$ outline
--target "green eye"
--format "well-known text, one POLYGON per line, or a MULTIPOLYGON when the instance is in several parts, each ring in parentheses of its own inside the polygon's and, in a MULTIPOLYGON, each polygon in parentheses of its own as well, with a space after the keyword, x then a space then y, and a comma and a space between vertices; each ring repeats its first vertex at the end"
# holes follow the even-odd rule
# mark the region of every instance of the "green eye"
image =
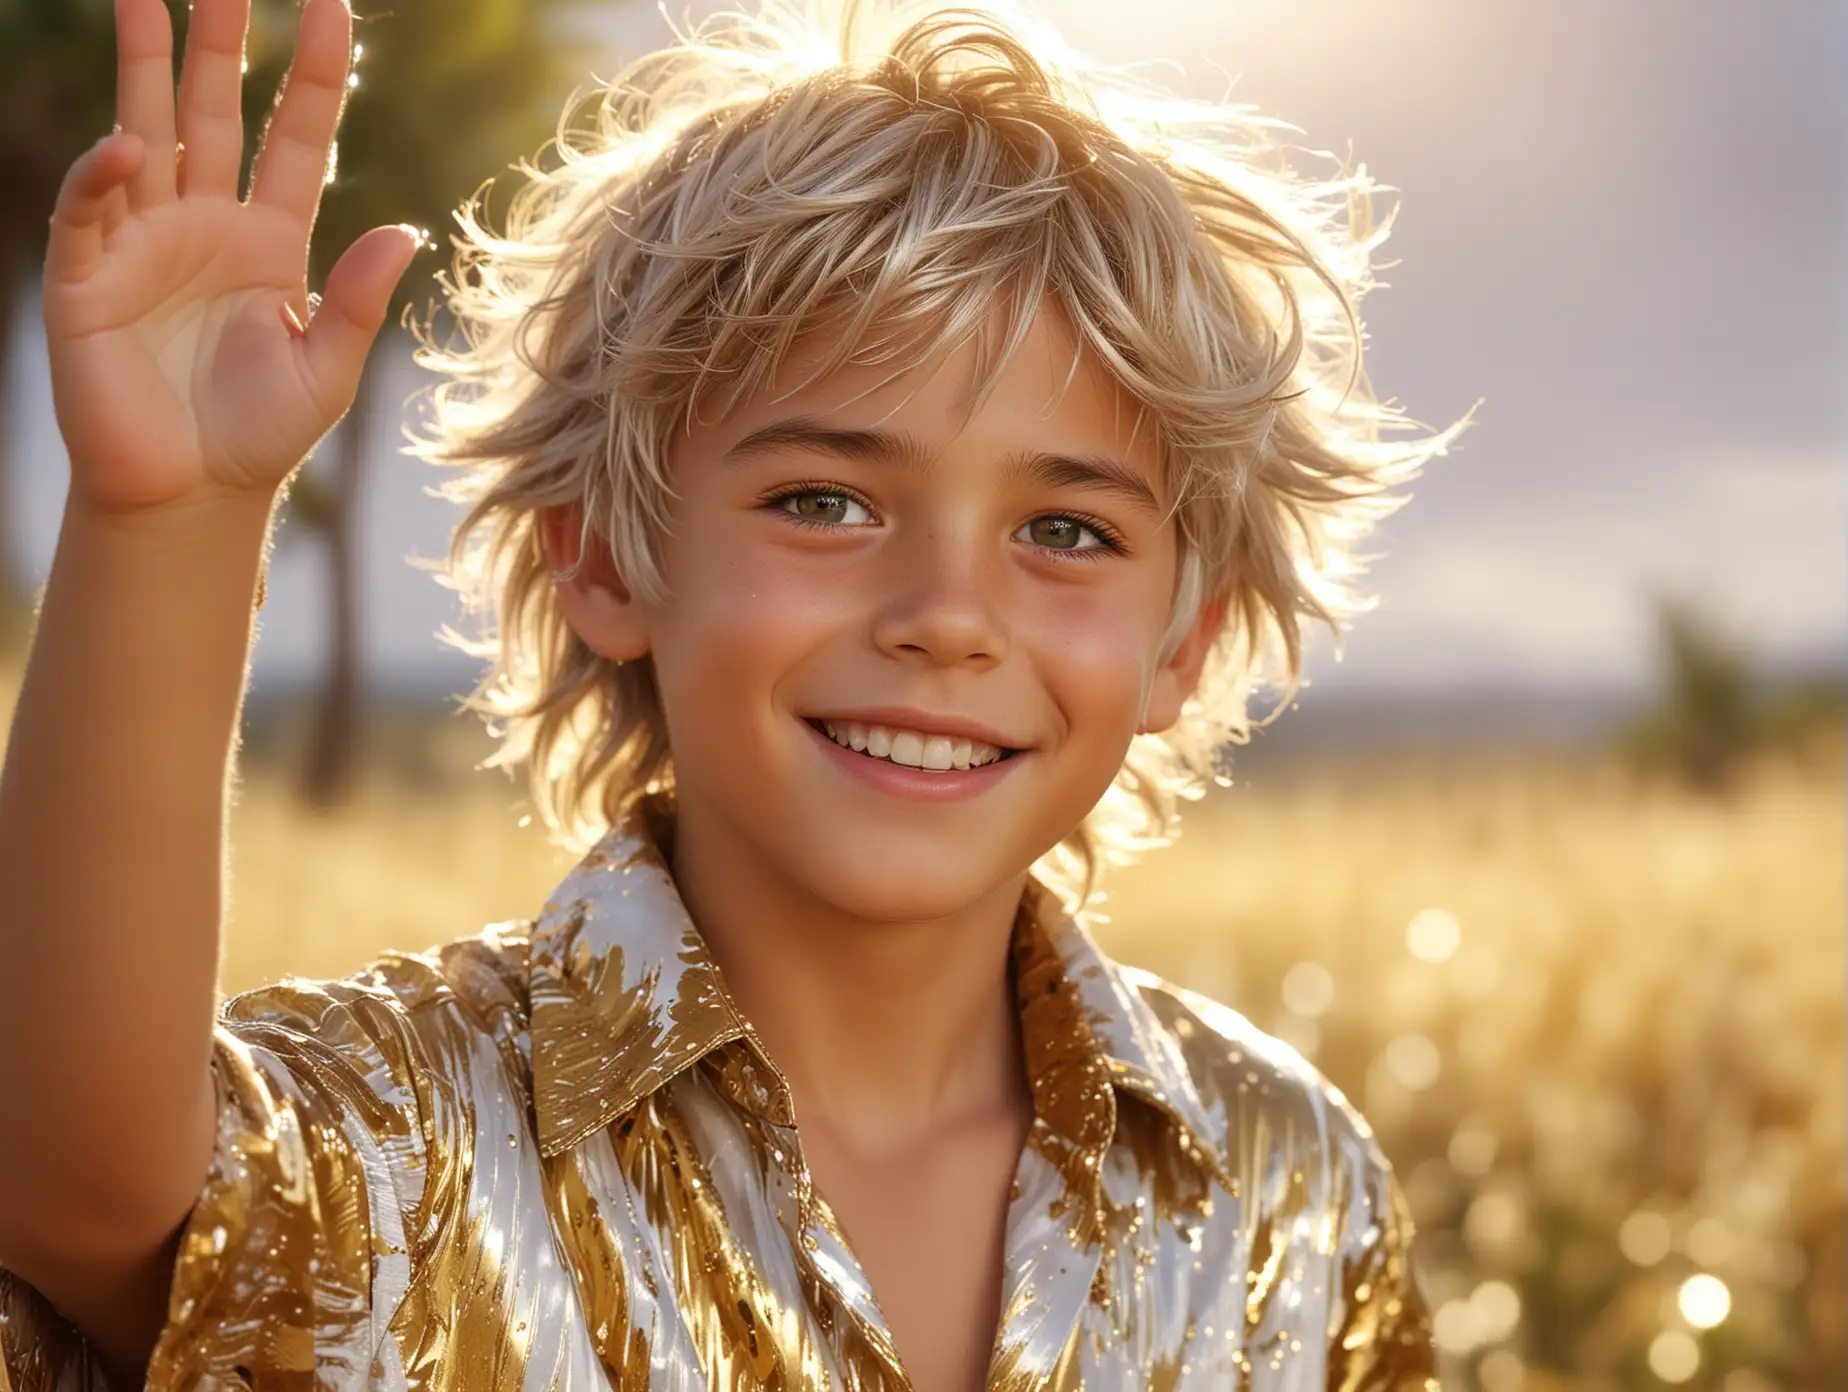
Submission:
POLYGON ((810 520, 837 522, 844 520, 849 500, 839 495, 823 494, 804 494, 794 499, 795 513, 810 520))
POLYGON ((1092 532, 1076 519, 1058 515, 1042 515, 1031 520, 1024 526, 1025 538, 1033 544, 1056 550, 1082 549, 1083 538, 1092 532))
POLYGON ((864 505, 848 495, 820 490, 810 490, 787 495, 777 501, 777 507, 804 522, 826 525, 858 525, 871 519, 864 505))

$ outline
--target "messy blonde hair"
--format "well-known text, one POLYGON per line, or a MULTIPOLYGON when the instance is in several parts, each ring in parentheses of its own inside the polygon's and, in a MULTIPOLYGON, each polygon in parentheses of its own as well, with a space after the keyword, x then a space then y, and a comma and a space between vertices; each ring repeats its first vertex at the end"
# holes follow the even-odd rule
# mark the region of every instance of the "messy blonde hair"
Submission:
POLYGON ((823 326, 835 344, 816 376, 849 363, 882 363, 894 377, 968 341, 979 347, 975 401, 985 397, 1042 306, 1062 309, 1087 351, 1143 406, 1168 475, 1181 560, 1168 643, 1180 641, 1205 603, 1225 601, 1227 617, 1197 692, 1175 730, 1136 737, 1112 789, 1038 869, 1078 903, 1090 897, 1100 866, 1172 837, 1180 798, 1199 795, 1224 745, 1249 739, 1253 688, 1280 687, 1270 720, 1300 687, 1303 619, 1322 621, 1340 642, 1343 617, 1363 610, 1355 542, 1405 499, 1390 493, 1469 423, 1407 443, 1383 438, 1415 423, 1373 398, 1363 373, 1357 301, 1370 286, 1369 254, 1380 241, 1364 167, 1318 183, 1291 172, 1248 107, 1177 100, 1083 61, 1027 22, 962 8, 912 15, 889 3, 768 0, 756 14, 719 16, 599 86, 588 131, 565 108, 550 169, 524 162, 502 235, 489 231, 475 197, 459 211, 454 274, 439 277, 461 343, 441 346, 419 325, 419 363, 446 376, 414 454, 464 471, 439 490, 468 509, 448 553, 445 582, 491 622, 477 639, 446 629, 444 639, 490 665, 467 699, 501 742, 488 766, 527 764, 533 802, 555 840, 586 849, 641 791, 672 787, 672 758, 650 661, 615 664, 592 652, 561 616, 537 525, 541 508, 578 506, 589 545, 608 547, 627 585, 652 600, 664 590, 659 548, 672 501, 671 447, 696 413, 721 412, 763 385, 800 333, 823 326))

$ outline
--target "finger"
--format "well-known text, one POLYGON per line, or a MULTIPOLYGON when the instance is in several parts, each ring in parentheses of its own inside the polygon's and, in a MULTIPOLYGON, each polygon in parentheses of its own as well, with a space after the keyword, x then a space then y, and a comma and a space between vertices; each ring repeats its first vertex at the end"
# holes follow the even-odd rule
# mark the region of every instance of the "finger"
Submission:
POLYGON ((176 138, 172 62, 172 28, 164 0, 115 0, 118 57, 117 72, 117 112, 119 129, 140 136, 147 153, 128 190, 130 206, 137 210, 175 197, 176 138))
POLYGON ((250 14, 250 0, 194 0, 181 78, 178 114, 178 135, 185 152, 181 180, 183 193, 237 197, 243 149, 242 95, 245 46, 250 14))
POLYGON ((351 13, 345 0, 306 0, 295 56, 276 110, 267 129, 252 184, 251 201, 287 211, 311 228, 325 183, 330 152, 346 93, 351 51, 351 13))
POLYGON ((125 220, 129 214, 126 180, 110 190, 104 197, 103 236, 106 251, 110 239, 125 220))
POLYGON ((106 136, 75 162, 64 179, 54 211, 45 266, 47 280, 56 283, 81 283, 92 275, 103 258, 105 239, 118 217, 123 185, 138 171, 145 148, 136 135, 122 134, 106 136))
POLYGON ((421 235, 414 227, 403 226, 374 229, 353 244, 330 272, 321 306, 308 327, 302 346, 306 370, 316 397, 333 414, 337 408, 342 414, 352 402, 370 348, 383 324, 395 290, 420 245, 421 235))

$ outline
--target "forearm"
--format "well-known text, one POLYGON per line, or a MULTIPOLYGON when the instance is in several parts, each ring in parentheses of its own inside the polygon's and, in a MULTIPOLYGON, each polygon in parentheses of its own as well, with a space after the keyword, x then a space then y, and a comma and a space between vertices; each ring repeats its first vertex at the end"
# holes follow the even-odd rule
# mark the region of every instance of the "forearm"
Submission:
POLYGON ((253 597, 269 525, 271 498, 255 494, 126 517, 99 514, 73 502, 67 509, 0 776, 0 1153, 0 1233, 56 1232, 68 1249, 114 1240, 163 1217, 181 1218, 209 1159, 211 1093, 209 1059, 223 891, 226 790, 252 631, 253 597))

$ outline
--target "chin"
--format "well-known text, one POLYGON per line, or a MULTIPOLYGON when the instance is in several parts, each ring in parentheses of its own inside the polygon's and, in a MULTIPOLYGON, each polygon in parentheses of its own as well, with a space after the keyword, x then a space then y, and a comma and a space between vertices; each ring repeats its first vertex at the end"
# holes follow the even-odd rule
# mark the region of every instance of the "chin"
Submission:
POLYGON ((825 837, 805 841, 785 863, 791 877, 799 880, 808 892, 850 916, 876 922, 918 922, 949 918, 1006 888, 1025 872, 1035 858, 1023 853, 1017 857, 972 854, 969 848, 930 837, 897 833, 854 836, 846 841, 853 848, 845 855, 815 854, 816 845, 842 846, 842 839, 825 837))

